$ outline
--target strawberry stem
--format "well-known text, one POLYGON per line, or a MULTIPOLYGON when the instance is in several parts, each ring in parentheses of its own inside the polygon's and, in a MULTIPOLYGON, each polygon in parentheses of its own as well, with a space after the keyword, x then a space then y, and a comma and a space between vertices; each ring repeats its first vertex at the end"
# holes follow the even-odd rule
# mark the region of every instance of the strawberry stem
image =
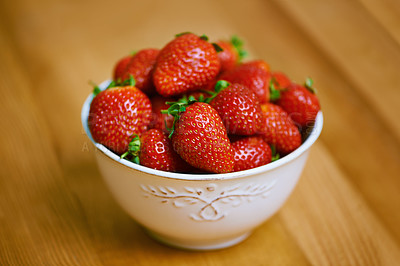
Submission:
POLYGON ((224 89, 230 86, 231 84, 227 81, 224 80, 220 80, 216 83, 215 88, 215 92, 219 93, 220 92, 224 89))
POLYGON ((118 86, 133 86, 133 88, 136 84, 136 81, 131 73, 128 78, 123 81, 119 80, 121 79, 114 80, 113 79, 109 85, 108 85, 106 89, 118 86))
POLYGON ((121 82, 120 80, 117 80, 114 85, 115 86, 134 86, 136 85, 136 81, 132 74, 130 74, 128 79, 125 80, 121 82))
POLYGON ((211 97, 206 98, 205 101, 206 103, 210 103, 220 92, 231 85, 228 81, 223 80, 219 80, 216 84, 214 88, 214 91, 216 92, 206 91, 206 92, 212 95, 211 96, 211 97))
POLYGON ((199 38, 205 41, 208 41, 209 40, 208 36, 207 36, 203 34, 204 35, 199 36, 199 38))
POLYGON ((197 100, 199 102, 209 103, 212 100, 209 100, 211 97, 215 95, 215 92, 203 89, 199 90, 204 93, 206 93, 210 95, 210 97, 205 97, 202 93, 197 100))
POLYGON ((212 43, 213 46, 217 53, 224 51, 223 50, 223 48, 219 45, 216 43, 212 43))
MULTIPOLYGON (((205 102, 206 99, 202 93, 197 100, 200 102, 205 102)), ((202 90, 200 91, 204 92, 205 90, 204 91, 202 90)))
POLYGON ((275 78, 272 78, 270 81, 269 85, 270 95, 270 99, 271 101, 275 101, 279 99, 280 97, 280 91, 276 89, 275 84, 275 78))
POLYGON ((315 86, 314 88, 313 85, 314 81, 310 78, 308 78, 310 77, 306 78, 304 85, 311 93, 315 94, 316 92, 315 86))
POLYGON ((279 159, 280 159, 280 157, 279 153, 277 153, 275 145, 270 145, 272 157, 271 158, 271 162, 273 162, 279 159))
POLYGON ((113 88, 113 87, 117 86, 117 81, 114 80, 113 79, 105 89, 113 88))
MULTIPOLYGON (((135 86, 136 82, 136 81, 131 73, 129 77, 129 78, 121 82, 121 80, 119 79, 115 80, 111 80, 111 81, 105 89, 105 90, 111 88, 118 86, 135 86)), ((102 91, 99 86, 92 81, 89 81, 89 84, 93 86, 93 95, 95 96, 101 92, 102 91)))
POLYGON ((141 144, 140 138, 136 133, 133 138, 130 143, 129 143, 127 152, 123 153, 120 158, 123 159, 127 157, 128 156, 132 158, 129 160, 137 164, 140 164, 139 156, 140 152, 141 144))
POLYGON ((239 56, 239 60, 237 61, 241 62, 248 54, 247 51, 244 50, 243 47, 244 42, 239 38, 235 35, 234 34, 231 38, 231 43, 236 50, 239 56))
POLYGON ((175 35, 176 38, 187 34, 191 34, 191 32, 183 32, 175 35))
POLYGON ((93 85, 93 95, 96 96, 101 92, 101 90, 98 85, 93 82, 94 81, 89 81, 89 83, 92 87, 93 85))
POLYGON ((189 98, 185 95, 183 97, 176 102, 167 102, 165 103, 171 106, 166 110, 161 110, 161 113, 170 115, 174 117, 174 120, 171 128, 166 127, 166 128, 170 133, 168 137, 171 138, 175 130, 175 125, 176 123, 179 119, 181 113, 186 111, 187 106, 188 106, 192 104, 197 101, 194 96, 190 95, 189 98))

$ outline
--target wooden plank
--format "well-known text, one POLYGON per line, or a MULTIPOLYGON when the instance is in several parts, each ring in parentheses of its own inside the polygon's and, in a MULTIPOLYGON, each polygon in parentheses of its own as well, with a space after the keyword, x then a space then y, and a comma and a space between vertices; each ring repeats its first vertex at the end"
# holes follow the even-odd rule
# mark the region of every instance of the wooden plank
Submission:
MULTIPOLYGON (((399 104, 400 100, 400 81, 398 77, 398 70, 400 66, 400 51, 398 44, 374 18, 362 5, 359 1, 323 1, 308 0, 299 2, 287 1, 275 1, 304 29, 303 31, 318 44, 333 63, 337 64, 339 68, 343 69, 343 75, 354 83, 361 94, 370 105, 387 127, 397 138, 397 146, 400 141, 400 125, 397 121, 400 114, 399 104)), ((395 26, 391 26, 392 29, 399 29, 400 23, 395 26)))
POLYGON ((387 33, 400 44, 400 32, 399 28, 400 22, 400 18, 399 14, 400 8, 400 2, 396 0, 383 0, 379 1, 369 0, 359 0, 362 4, 374 18, 378 23, 380 23, 387 33))
POLYGON ((49 131, 31 92, 32 87, 26 77, 23 68, 4 31, 0 27, 0 56, 2 60, 0 67, 0 117, 0 159, 2 163, 0 181, 0 265, 41 265, 45 263, 52 265, 78 264, 93 265, 98 261, 87 234, 81 227, 85 227, 79 209, 72 195, 67 193, 59 162, 52 146, 49 131))
POLYGON ((385 227, 371 211, 361 195, 357 191, 348 181, 348 177, 344 174, 326 149, 321 143, 317 143, 312 152, 300 183, 287 204, 281 213, 286 226, 296 239, 313 265, 396 265, 400 259, 400 247, 385 227))

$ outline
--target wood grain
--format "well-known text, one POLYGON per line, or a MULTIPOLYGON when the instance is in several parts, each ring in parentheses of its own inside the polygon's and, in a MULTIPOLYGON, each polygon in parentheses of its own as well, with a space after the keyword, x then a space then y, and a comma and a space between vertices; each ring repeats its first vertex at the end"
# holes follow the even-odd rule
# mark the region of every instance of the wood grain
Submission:
POLYGON ((0 102, 2 118, 0 123, 1 133, 1 158, 2 164, 0 194, 1 233, 0 242, 1 251, 0 260, 2 265, 12 264, 21 265, 39 265, 45 262, 51 264, 75 264, 96 265, 96 256, 90 256, 92 247, 83 236, 87 235, 86 230, 82 230, 82 221, 77 218, 76 213, 79 209, 71 194, 66 190, 68 186, 63 176, 59 162, 51 144, 47 126, 33 97, 23 71, 8 40, 3 37, 0 40, 0 53, 2 60, 0 73, 1 98, 0 102))
POLYGON ((355 87, 380 117, 390 131, 400 140, 400 123, 395 123, 400 112, 399 104, 400 94, 397 66, 400 59, 398 44, 364 7, 361 2, 353 1, 340 1, 332 2, 328 5, 320 1, 307 0, 297 4, 287 1, 279 1, 290 14, 302 27, 306 28, 309 35, 330 56, 330 60, 340 66, 344 75, 354 83, 355 87), (385 87, 385 93, 377 95, 376 90, 385 87), (309 16, 310 12, 314 16, 309 16))
POLYGON ((291 199, 281 213, 288 228, 308 255, 313 265, 395 265, 400 259, 400 248, 393 237, 363 203, 363 199, 349 183, 324 146, 317 144, 310 159, 320 163, 316 164, 309 163, 304 173, 304 178, 291 199), (380 249, 381 245, 388 248, 380 249))
POLYGON ((117 0, 113 1, 36 1, 17 0, 0 2, 0 215, 0 265, 397 265, 400 257, 400 126, 398 122, 400 99, 398 71, 400 67, 400 35, 399 2, 394 0, 319 1, 313 0, 291 1, 233 0, 206 1, 160 0, 138 1, 117 0), (101 178, 94 160, 94 152, 83 132, 79 119, 81 105, 91 90, 88 81, 100 82, 110 77, 114 62, 129 52, 145 47, 161 47, 177 33, 188 30, 201 34, 206 33, 213 40, 236 34, 243 38, 252 58, 261 58, 269 62, 273 70, 284 70, 294 81, 301 82, 309 75, 314 79, 323 108, 325 121, 323 133, 313 149, 299 184, 281 211, 261 226, 243 243, 225 250, 205 252, 190 252, 171 248, 154 241, 117 205, 101 178))
MULTIPOLYGON (((349 75, 363 77, 367 80, 372 82, 376 75, 365 73, 363 69, 358 68, 354 64, 363 64, 357 60, 343 60, 339 64, 331 59, 332 54, 320 48, 318 53, 312 52, 307 53, 311 67, 310 73, 324 73, 321 77, 317 76, 316 80, 320 82, 320 93, 326 116, 329 116, 322 138, 332 152, 337 155, 336 159, 345 170, 355 184, 365 196, 373 208, 389 226, 391 231, 399 237, 400 233, 398 226, 400 219, 398 209, 400 209, 400 201, 397 197, 400 192, 400 181, 398 177, 400 172, 400 145, 397 137, 375 110, 376 106, 369 101, 362 92, 375 87, 368 84, 362 85, 357 84, 349 75), (353 62, 353 69, 344 72, 349 62, 353 62), (381 197, 384 190, 385 197, 381 197)), ((364 18, 361 22, 345 22, 351 25, 357 25, 361 28, 364 20, 374 20, 370 13, 362 13, 362 8, 358 15, 363 14, 364 18)), ((393 103, 381 101, 395 112, 399 111, 397 96, 392 96, 393 103)), ((325 34, 321 29, 321 32, 309 37, 313 42, 326 41, 325 34)), ((391 57, 390 51, 377 49, 376 52, 381 54, 381 58, 391 57)), ((344 11, 349 12, 354 9, 347 9, 347 4, 342 4, 342 12, 336 11, 337 17, 343 16, 344 11)), ((380 79, 394 80, 390 73, 384 72, 379 75, 380 79)), ((299 25, 302 15, 290 15, 299 25)), ((307 25, 302 33, 308 34, 313 30, 308 30, 311 25, 307 25)), ((337 31, 344 26, 332 22, 332 27, 337 27, 337 31)), ((332 46, 337 42, 342 40, 331 38, 332 46)), ((315 8, 319 5, 310 3, 310 9, 315 8)), ((387 89, 393 91, 395 85, 391 84, 387 89)), ((334 4, 330 12, 335 13, 334 4)), ((396 124, 393 116, 391 123, 396 124)), ((324 47, 323 43, 317 47, 324 47)), ((393 61, 393 64, 400 64, 393 61)))

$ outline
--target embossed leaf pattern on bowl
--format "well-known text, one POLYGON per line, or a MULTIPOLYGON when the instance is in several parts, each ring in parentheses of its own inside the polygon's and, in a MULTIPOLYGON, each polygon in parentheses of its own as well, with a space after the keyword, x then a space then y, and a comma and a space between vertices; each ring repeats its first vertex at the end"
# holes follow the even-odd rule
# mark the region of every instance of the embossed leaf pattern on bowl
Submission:
POLYGON ((212 182, 204 187, 197 188, 189 187, 184 187, 181 192, 172 187, 166 186, 140 185, 145 197, 154 197, 159 198, 161 203, 170 203, 174 206, 180 208, 192 205, 198 204, 199 206, 198 212, 190 214, 190 218, 196 221, 217 221, 227 216, 227 212, 222 211, 222 205, 228 205, 233 207, 237 207, 246 202, 249 203, 257 197, 267 197, 272 189, 276 184, 276 180, 274 180, 267 184, 237 184, 231 187, 224 189, 220 192, 216 193, 218 186, 212 182))

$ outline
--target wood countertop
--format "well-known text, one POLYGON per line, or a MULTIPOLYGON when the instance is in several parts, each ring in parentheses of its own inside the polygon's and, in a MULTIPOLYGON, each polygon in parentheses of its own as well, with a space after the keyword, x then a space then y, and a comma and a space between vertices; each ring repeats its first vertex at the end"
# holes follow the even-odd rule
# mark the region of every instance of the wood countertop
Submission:
POLYGON ((14 0, 0 2, 0 265, 397 265, 400 261, 400 2, 395 0, 331 0, 271 1, 253 0, 187 1, 181 0, 49 1, 14 0), (101 178, 94 159, 94 151, 83 131, 80 121, 80 110, 84 100, 91 91, 90 80, 98 83, 109 78, 116 60, 132 51, 147 47, 161 47, 177 33, 184 31, 206 34, 212 39, 229 38, 233 33, 243 38, 251 59, 260 58, 268 62, 273 70, 285 71, 293 80, 301 81, 310 76, 314 79, 324 114, 324 127, 321 137, 314 146, 298 185, 283 208, 242 243, 228 249, 204 252, 191 252, 167 247, 153 240, 117 205, 101 178))

